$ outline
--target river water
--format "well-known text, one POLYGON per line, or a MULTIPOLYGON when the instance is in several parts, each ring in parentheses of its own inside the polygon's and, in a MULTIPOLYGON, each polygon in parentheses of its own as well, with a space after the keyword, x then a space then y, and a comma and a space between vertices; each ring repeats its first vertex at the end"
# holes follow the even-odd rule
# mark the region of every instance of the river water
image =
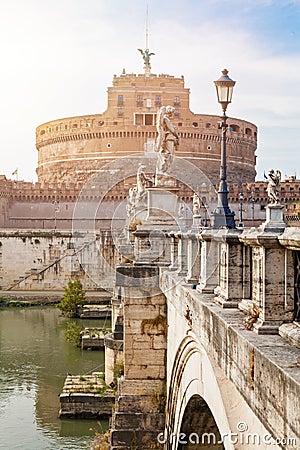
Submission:
MULTIPOLYGON (((65 341, 64 334, 65 325, 70 319, 62 318, 56 307, 37 307, 20 309, 0 309, 0 449, 11 450, 68 450, 87 449, 96 431, 107 429, 107 422, 79 420, 62 420, 58 419, 59 403, 59 395, 62 390, 65 378, 68 372, 75 375, 86 374, 95 371, 104 371, 104 351, 82 351, 65 341)), ((85 320, 78 322, 85 326, 103 326, 99 320, 85 320)))

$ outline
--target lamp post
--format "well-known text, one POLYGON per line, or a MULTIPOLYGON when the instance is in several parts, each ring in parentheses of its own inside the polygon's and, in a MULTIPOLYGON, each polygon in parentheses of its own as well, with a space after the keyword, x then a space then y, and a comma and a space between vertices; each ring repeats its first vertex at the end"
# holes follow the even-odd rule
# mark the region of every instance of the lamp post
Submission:
POLYGON ((228 203, 228 192, 226 178, 227 178, 226 151, 226 143, 227 121, 226 110, 228 105, 232 99, 233 89, 235 82, 228 77, 228 71, 224 69, 220 78, 214 82, 216 88, 218 101, 221 105, 223 112, 221 119, 220 127, 222 131, 221 146, 220 181, 218 195, 218 203, 216 209, 211 214, 212 228, 226 227, 229 228, 235 228, 234 213, 230 209, 228 203))
POLYGON ((208 206, 206 202, 206 196, 204 196, 201 198, 202 206, 204 209, 204 221, 203 226, 206 227, 208 226, 207 215, 207 208, 208 206))
POLYGON ((239 217, 239 222, 238 227, 242 227, 244 226, 243 221, 243 192, 241 191, 239 195, 240 204, 239 217))
POLYGON ((254 208, 255 204, 254 206, 255 202, 254 193, 255 192, 251 191, 250 202, 251 202, 252 216, 252 226, 254 226, 254 208))

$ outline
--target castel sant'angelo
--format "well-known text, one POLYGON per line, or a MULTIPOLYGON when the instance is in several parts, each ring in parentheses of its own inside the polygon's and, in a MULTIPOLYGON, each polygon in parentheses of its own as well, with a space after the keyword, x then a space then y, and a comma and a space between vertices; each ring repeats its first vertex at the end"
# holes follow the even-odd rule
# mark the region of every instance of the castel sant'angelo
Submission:
MULTIPOLYGON (((173 122, 178 128, 180 136, 180 144, 177 155, 189 160, 198 166, 215 185, 219 179, 221 132, 218 128, 219 116, 192 113, 190 109, 190 91, 185 85, 183 76, 179 78, 170 75, 149 73, 145 70, 143 74, 127 74, 124 69, 120 76, 114 76, 112 86, 108 88, 108 103, 107 110, 101 114, 80 116, 54 120, 39 126, 36 131, 36 145, 38 152, 38 163, 37 174, 40 182, 71 181, 71 180, 84 181, 105 164, 118 157, 153 151, 157 134, 156 127, 156 114, 161 105, 172 105, 175 109, 173 122)), ((228 181, 240 182, 255 181, 255 152, 257 145, 257 129, 254 124, 238 119, 231 119, 229 124, 228 151, 228 181)))
MULTIPOLYGON (((141 50, 144 62, 144 71, 140 74, 126 73, 124 69, 119 76, 114 75, 112 85, 108 90, 107 110, 101 114, 87 115, 58 119, 39 125, 36 130, 36 146, 38 153, 37 184, 18 180, 7 180, 5 176, 0 176, 0 205, 2 212, 0 220, 0 228, 54 229, 71 229, 73 211, 79 194, 87 180, 95 173, 102 171, 104 166, 120 157, 131 155, 138 156, 147 156, 155 151, 155 144, 157 136, 156 115, 161 106, 171 105, 174 109, 173 123, 178 129, 180 141, 176 156, 184 158, 198 167, 207 177, 215 188, 219 184, 221 133, 219 128, 220 116, 194 113, 190 109, 190 90, 185 86, 184 77, 152 73, 150 63, 151 52, 141 50)), ((265 182, 255 182, 256 169, 257 127, 253 124, 241 119, 229 118, 227 138, 227 179, 229 183, 229 200, 233 205, 237 218, 240 205, 240 194, 243 193, 244 209, 244 219, 251 219, 251 224, 255 224, 255 220, 263 220, 264 206, 268 202, 265 182)), ((126 183, 119 183, 106 195, 107 215, 99 225, 106 229, 115 206, 126 199, 132 180, 126 183)), ((299 188, 294 188, 295 181, 290 179, 288 184, 282 184, 281 193, 281 201, 287 205, 298 200, 299 188)), ((214 188, 209 194, 206 186, 201 196, 213 205, 217 198, 214 188)), ((186 192, 183 187, 179 194, 184 202, 191 202, 191 192, 186 192)))

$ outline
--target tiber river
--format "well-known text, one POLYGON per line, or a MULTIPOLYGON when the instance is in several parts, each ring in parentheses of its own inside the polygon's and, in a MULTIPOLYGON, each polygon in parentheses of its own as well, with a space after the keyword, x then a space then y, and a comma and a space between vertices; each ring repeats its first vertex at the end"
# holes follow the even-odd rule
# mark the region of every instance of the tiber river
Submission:
MULTIPOLYGON (((107 422, 76 420, 62 420, 58 419, 59 403, 59 395, 62 390, 65 378, 68 372, 75 375, 85 374, 95 371, 104 371, 104 351, 82 351, 64 340, 64 327, 69 319, 60 316, 60 312, 55 307, 37 308, 0 309, 0 449, 11 450, 67 450, 88 449, 96 429, 99 433, 102 428, 107 429, 107 422)), ((102 326, 101 321, 89 320, 79 321, 85 326, 102 326)))

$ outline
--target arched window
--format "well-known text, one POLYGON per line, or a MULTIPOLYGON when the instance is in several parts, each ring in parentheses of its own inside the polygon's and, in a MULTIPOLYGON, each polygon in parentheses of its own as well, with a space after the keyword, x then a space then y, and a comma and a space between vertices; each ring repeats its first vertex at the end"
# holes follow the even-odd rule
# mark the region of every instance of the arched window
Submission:
POLYGON ((238 125, 234 124, 230 124, 229 126, 229 130, 234 132, 238 132, 240 131, 240 127, 238 125))

